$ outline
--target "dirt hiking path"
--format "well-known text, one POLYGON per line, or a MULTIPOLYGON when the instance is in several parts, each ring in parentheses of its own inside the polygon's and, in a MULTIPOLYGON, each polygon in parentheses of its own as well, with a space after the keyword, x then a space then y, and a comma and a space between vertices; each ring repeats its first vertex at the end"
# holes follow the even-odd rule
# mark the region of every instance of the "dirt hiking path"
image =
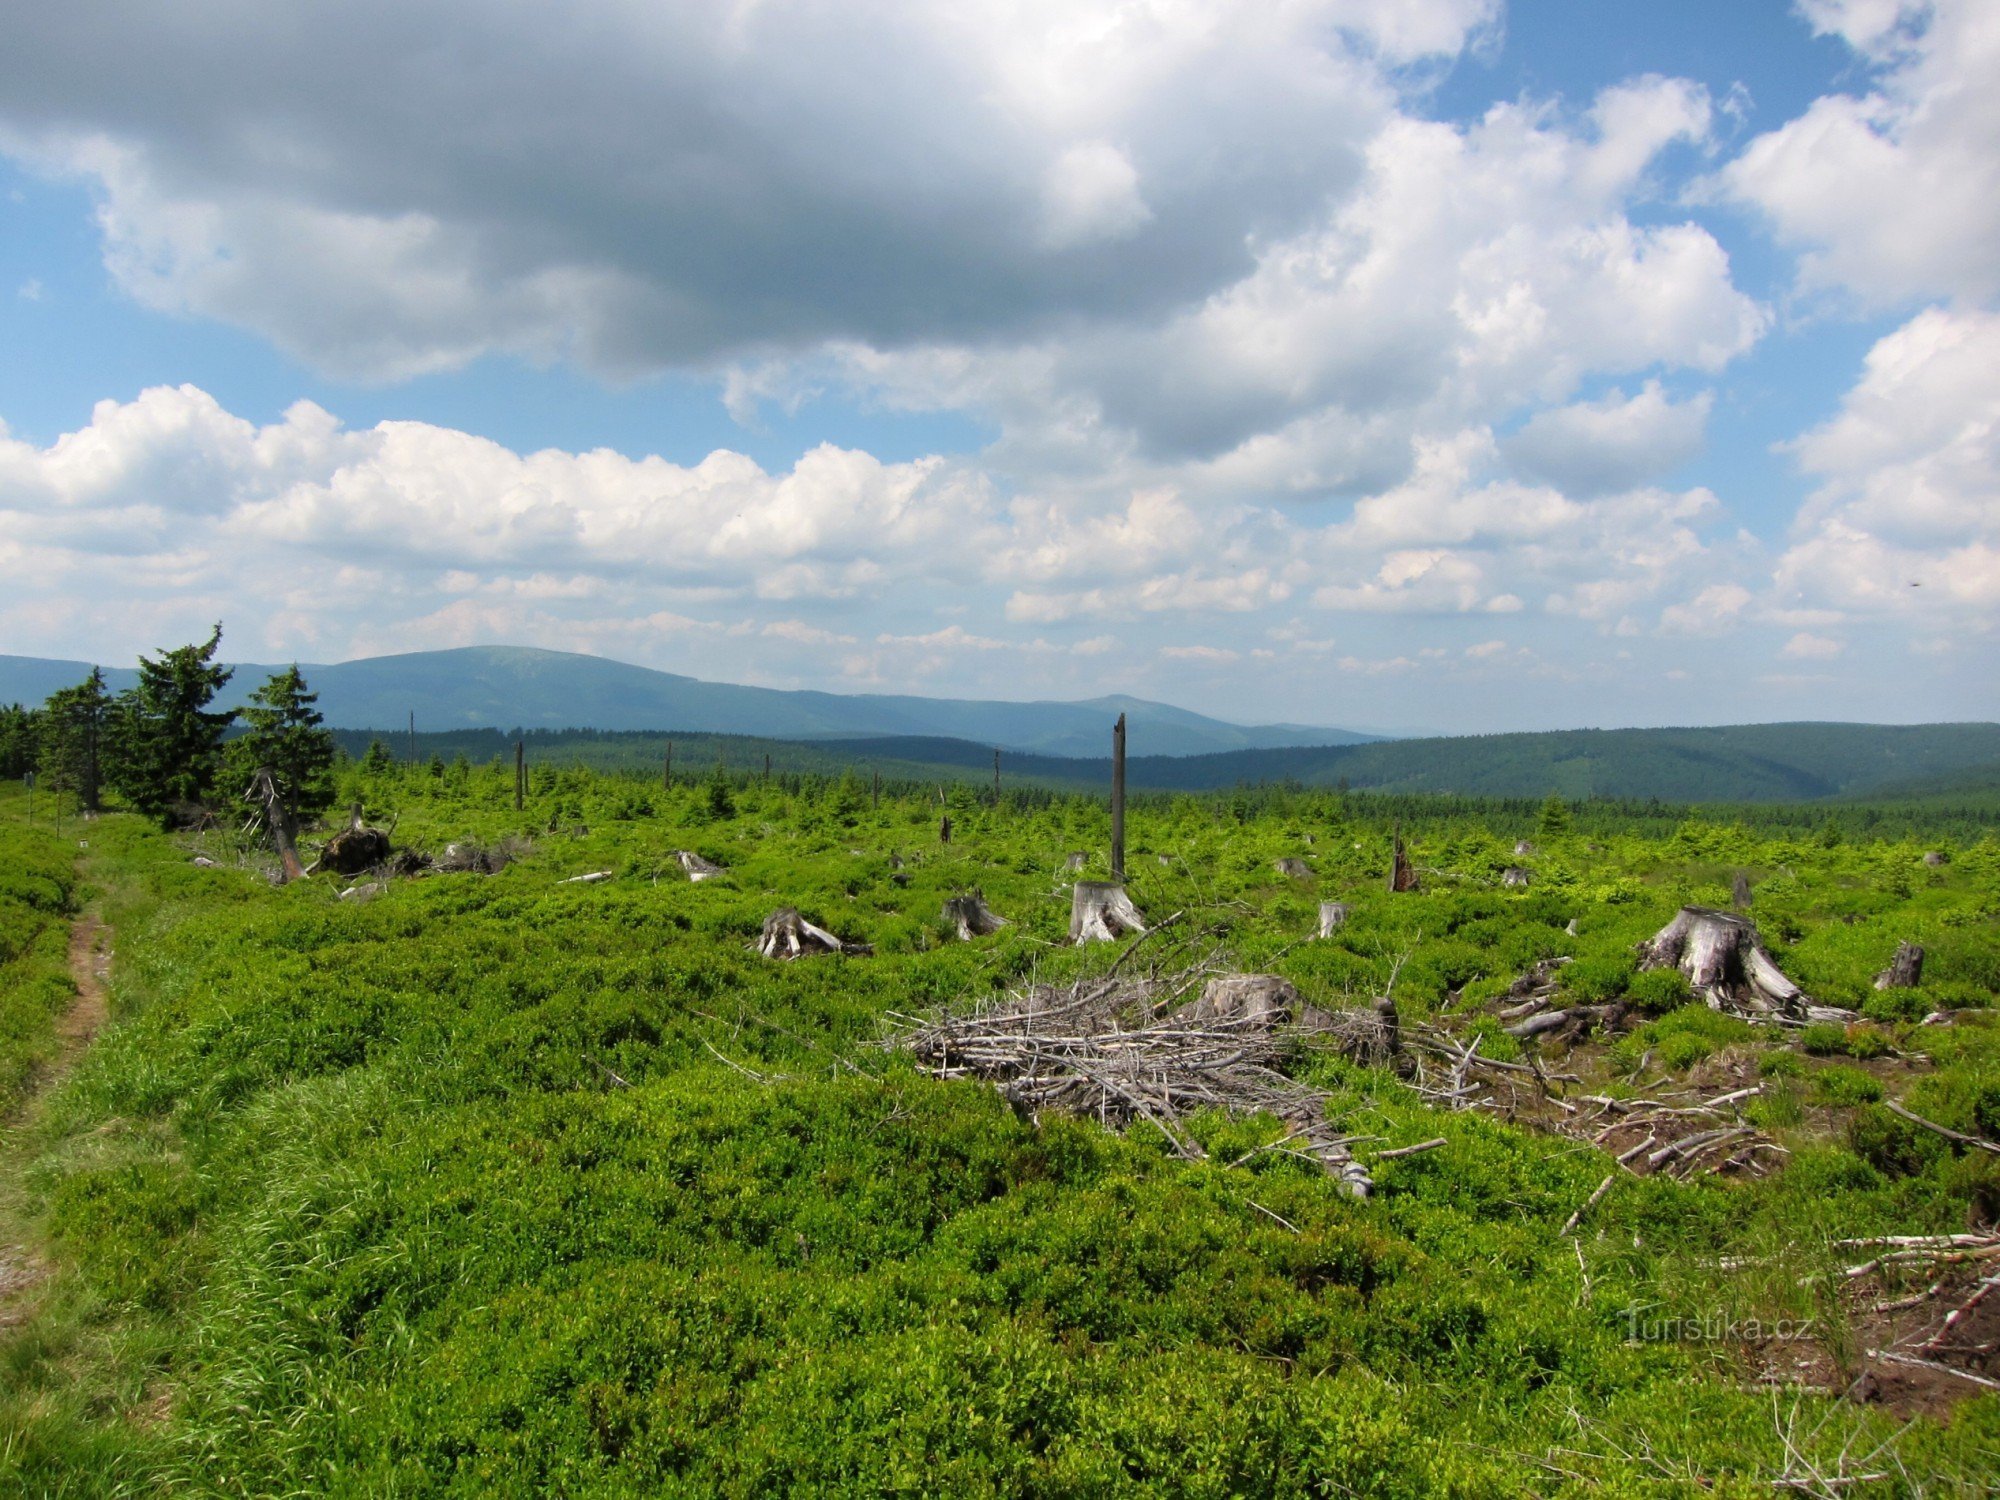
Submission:
MULTIPOLYGON (((94 911, 83 912, 71 927, 67 963, 78 994, 54 1026, 58 1050, 43 1070, 35 1089, 12 1120, 0 1120, 0 1127, 15 1125, 34 1109, 34 1104, 70 1072, 109 1017, 108 980, 112 959, 111 930, 94 911)), ((33 1292, 47 1277, 50 1269, 21 1244, 0 1243, 0 1334, 19 1326, 33 1314, 33 1292)), ((19 1187, 16 1160, 0 1159, 0 1234, 16 1229, 19 1223, 19 1187)))

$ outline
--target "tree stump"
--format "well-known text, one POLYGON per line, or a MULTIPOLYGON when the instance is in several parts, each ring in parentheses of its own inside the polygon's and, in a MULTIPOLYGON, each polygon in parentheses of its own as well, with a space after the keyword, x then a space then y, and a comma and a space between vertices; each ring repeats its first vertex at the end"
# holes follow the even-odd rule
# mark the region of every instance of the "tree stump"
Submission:
POLYGON ((971 941, 974 937, 991 935, 1010 923, 992 911, 984 901, 982 891, 975 889, 969 893, 951 898, 944 903, 942 914, 943 920, 954 925, 960 941, 971 941))
POLYGON ((1711 1008, 1765 1015, 1780 1013, 1795 1017, 1805 1014, 1809 1003, 1800 988, 1786 977, 1763 946, 1755 925, 1733 913, 1692 906, 1683 908, 1653 939, 1640 945, 1641 969, 1677 967, 1711 1008))
POLYGON ((1302 879, 1310 879, 1313 873, 1311 869, 1303 860, 1295 858, 1283 858, 1274 862, 1274 868, 1278 874, 1291 878, 1302 879))
POLYGON ((1517 856, 1524 856, 1531 855, 1534 851, 1534 846, 1529 840, 1520 840, 1513 846, 1513 853, 1517 856))
POLYGON ((1392 868, 1389 880, 1389 889, 1392 893, 1413 892, 1418 889, 1417 876, 1407 857, 1403 841, 1398 833, 1393 839, 1392 868))
POLYGON ((1922 862, 1925 866, 1934 868, 1941 867, 1947 863, 1946 856, 1940 851, 1928 851, 1922 855, 1922 862))
POLYGON ((1751 885, 1746 873, 1740 870, 1734 873, 1732 885, 1732 906, 1738 911, 1747 911, 1752 905, 1751 885))
POLYGON ((1066 856, 1064 863, 1064 872, 1074 874, 1083 871, 1087 867, 1088 857, 1084 852, 1072 852, 1066 856))
POLYGON ((1243 1021, 1268 1029, 1282 1024, 1297 1014, 1303 1002, 1296 988, 1279 976, 1264 974, 1234 974, 1218 976, 1208 982, 1199 998, 1182 1009, 1181 1015, 1192 1020, 1243 1021))
POLYGON ((1093 941, 1115 942, 1124 933, 1145 933, 1146 927, 1143 919, 1121 885, 1107 882, 1077 881, 1073 887, 1069 942, 1079 945, 1093 941))
POLYGON ((1331 937, 1335 930, 1346 923, 1350 915, 1350 908, 1343 902, 1321 902, 1319 908, 1318 938, 1325 939, 1331 937))
POLYGON ((815 954, 867 953, 867 945, 848 943, 830 932, 811 923, 795 908, 783 908, 766 917, 756 948, 766 958, 790 960, 815 954))
POLYGON ((691 850, 677 850, 672 856, 680 865, 690 882, 698 882, 722 875, 725 871, 724 867, 708 860, 691 850))
POLYGON ((1925 953, 1923 946, 1904 941, 1899 943, 1889 967, 1876 976, 1873 983, 1876 990, 1914 988, 1920 985, 1925 953))
POLYGON ((1527 887, 1530 883, 1530 872, 1526 869, 1515 865, 1503 869, 1501 873, 1501 882, 1504 887, 1527 887))

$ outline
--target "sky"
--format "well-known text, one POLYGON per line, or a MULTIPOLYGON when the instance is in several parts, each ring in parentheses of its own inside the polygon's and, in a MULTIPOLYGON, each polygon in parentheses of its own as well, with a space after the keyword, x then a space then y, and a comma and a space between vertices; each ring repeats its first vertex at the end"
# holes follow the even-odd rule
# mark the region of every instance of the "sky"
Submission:
POLYGON ((22 9, 0 62, 0 652, 119 663, 223 629, 230 659, 316 662, 474 644, 533 644, 754 685, 1019 699, 1134 693, 1238 720, 1445 732, 1814 719, 1904 722, 2000 718, 2000 13, 1992 0, 788 0, 295 0, 109 1, 22 9))

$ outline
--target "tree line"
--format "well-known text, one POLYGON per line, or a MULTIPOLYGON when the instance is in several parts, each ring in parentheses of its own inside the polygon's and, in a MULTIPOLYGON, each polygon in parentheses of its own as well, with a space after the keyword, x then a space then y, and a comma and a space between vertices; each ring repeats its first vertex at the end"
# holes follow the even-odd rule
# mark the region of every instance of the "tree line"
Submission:
POLYGON ((296 664, 269 677, 240 712, 212 707, 234 670, 214 661, 223 629, 218 622, 207 641, 140 656, 135 687, 110 694, 101 669, 94 668, 82 682, 54 693, 41 706, 0 706, 0 775, 14 780, 33 775, 41 788, 72 799, 80 811, 100 811, 107 793, 169 827, 204 821, 220 793, 237 797, 260 767, 268 768, 293 817, 318 812, 332 802, 336 745, 296 664))

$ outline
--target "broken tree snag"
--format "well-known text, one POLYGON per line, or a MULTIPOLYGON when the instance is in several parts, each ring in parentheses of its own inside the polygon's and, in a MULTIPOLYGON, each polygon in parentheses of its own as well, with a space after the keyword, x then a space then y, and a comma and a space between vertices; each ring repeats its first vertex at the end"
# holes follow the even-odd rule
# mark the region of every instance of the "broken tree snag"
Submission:
POLYGON ((1736 911, 1747 911, 1752 905, 1751 885, 1746 873, 1740 870, 1735 872, 1732 884, 1732 905, 1736 911))
POLYGON ((1526 856, 1534 853, 1534 846, 1529 840, 1519 840, 1513 847, 1513 853, 1517 856, 1526 856))
POLYGON ((1064 864, 1065 873, 1078 873, 1084 870, 1087 864, 1087 855, 1082 852, 1073 852, 1067 855, 1064 864))
POLYGON ((1527 869, 1516 866, 1508 866, 1501 871, 1501 884, 1505 887, 1527 887, 1530 883, 1530 873, 1527 869))
POLYGON ((1389 881, 1389 890, 1393 893, 1412 892, 1418 889, 1417 876, 1407 857, 1403 841, 1399 831, 1393 836, 1392 865, 1389 881))
POLYGON ((1193 1021, 1212 1020, 1240 1022, 1264 1028, 1279 1026, 1299 1014, 1303 1002, 1297 988, 1279 976, 1264 974, 1230 974, 1216 977, 1208 982, 1199 998, 1182 1009, 1180 1016, 1193 1021))
POLYGON ((679 864, 691 882, 699 882, 725 873, 723 866, 716 864, 689 850, 677 850, 671 855, 679 864))
POLYGON ((1677 967, 1711 1008, 1761 1015, 1780 1014, 1795 1018, 1804 1017, 1810 1005, 1805 994, 1785 976, 1763 946, 1754 923, 1741 916, 1706 908, 1685 906, 1665 928, 1640 947, 1641 969, 1677 967))
POLYGON ((1346 923, 1350 915, 1350 908, 1343 902, 1322 902, 1319 907, 1318 937, 1322 939, 1330 938, 1335 930, 1346 923))
POLYGON ((1126 728, 1126 716, 1121 713, 1113 729, 1113 760, 1112 767, 1110 868, 1113 882, 1122 882, 1125 877, 1126 728))
POLYGON ((1077 881, 1073 888, 1069 942, 1080 945, 1092 941, 1115 941, 1126 932, 1143 934, 1147 930, 1143 918, 1128 897, 1122 885, 1107 882, 1077 881))
POLYGON ((349 827, 335 834, 322 848, 318 858, 307 874, 326 869, 342 875, 356 874, 383 863, 390 854, 389 836, 385 831, 366 826, 363 821, 361 803, 352 806, 349 827))
POLYGON ((1303 860, 1295 858, 1282 858, 1274 862, 1274 869, 1281 875, 1297 879, 1311 878, 1313 871, 1303 860))
POLYGON ((1920 945, 1904 941, 1899 943, 1889 967, 1874 977, 1874 989, 1881 990, 1918 987, 1921 983, 1921 976, 1926 950, 1920 945))
POLYGON ((941 817, 939 829, 939 841, 944 844, 950 844, 952 826, 950 816, 946 814, 941 817))
POLYGON ((306 877, 306 871, 297 854, 295 820, 268 766, 260 766, 254 773, 244 799, 258 808, 280 860, 280 884, 306 877))
POLYGON ((944 904, 942 914, 943 920, 954 925, 960 941, 970 941, 975 937, 991 935, 1010 923, 989 908, 984 901, 982 891, 975 889, 968 893, 948 899, 944 904))
POLYGON ((766 917, 756 948, 766 958, 789 960, 815 954, 867 953, 868 945, 847 943, 835 935, 807 921, 796 908, 783 908, 766 917))

